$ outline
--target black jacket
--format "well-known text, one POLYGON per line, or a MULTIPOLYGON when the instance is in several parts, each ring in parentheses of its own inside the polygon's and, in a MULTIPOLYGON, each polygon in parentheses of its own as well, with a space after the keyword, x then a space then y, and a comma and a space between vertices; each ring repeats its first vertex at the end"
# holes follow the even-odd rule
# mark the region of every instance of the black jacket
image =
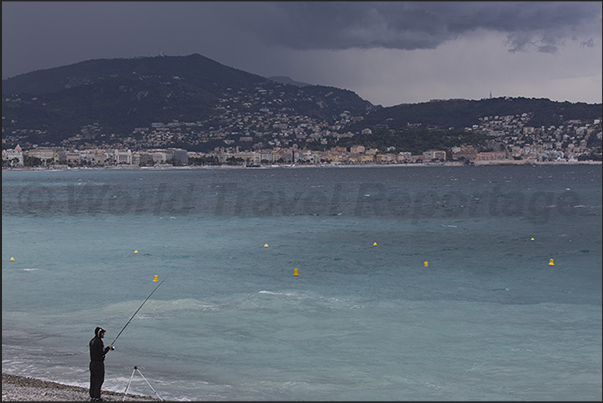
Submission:
POLYGON ((90 348, 90 361, 104 361, 105 355, 110 349, 110 347, 104 347, 104 342, 103 344, 102 338, 97 336, 90 340, 89 344, 90 348))

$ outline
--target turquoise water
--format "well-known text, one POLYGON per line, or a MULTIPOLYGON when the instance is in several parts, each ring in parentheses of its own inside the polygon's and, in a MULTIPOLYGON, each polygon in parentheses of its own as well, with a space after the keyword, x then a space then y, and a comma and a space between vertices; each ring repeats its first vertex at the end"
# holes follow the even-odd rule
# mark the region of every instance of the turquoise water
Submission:
POLYGON ((88 386, 88 342, 96 325, 107 329, 105 343, 109 345, 155 287, 154 275, 164 282, 122 332, 106 360, 107 374, 103 389, 123 392, 131 378, 130 392, 155 395, 146 382, 132 370, 136 365, 158 394, 168 400, 601 400, 601 243, 601 165, 593 166, 313 168, 156 170, 4 171, 2 175, 2 329, 3 371, 84 386, 88 386))

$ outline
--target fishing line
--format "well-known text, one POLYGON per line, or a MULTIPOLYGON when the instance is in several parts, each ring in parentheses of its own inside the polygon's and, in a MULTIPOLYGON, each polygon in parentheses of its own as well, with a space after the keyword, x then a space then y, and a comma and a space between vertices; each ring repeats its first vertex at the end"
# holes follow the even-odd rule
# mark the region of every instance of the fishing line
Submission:
POLYGON ((112 346, 121 334, 130 323, 133 318, 152 295, 159 287, 169 276, 169 273, 155 288, 143 302, 139 307, 134 313, 127 323, 125 325, 118 334, 115 339, 110 345, 112 346))

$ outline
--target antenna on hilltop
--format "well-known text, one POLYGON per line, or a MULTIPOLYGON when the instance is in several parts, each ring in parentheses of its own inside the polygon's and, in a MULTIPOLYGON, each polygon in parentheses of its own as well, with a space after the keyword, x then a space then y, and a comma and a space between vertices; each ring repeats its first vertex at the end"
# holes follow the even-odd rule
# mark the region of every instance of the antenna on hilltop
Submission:
POLYGON ((492 99, 492 91, 490 90, 489 98, 492 99))

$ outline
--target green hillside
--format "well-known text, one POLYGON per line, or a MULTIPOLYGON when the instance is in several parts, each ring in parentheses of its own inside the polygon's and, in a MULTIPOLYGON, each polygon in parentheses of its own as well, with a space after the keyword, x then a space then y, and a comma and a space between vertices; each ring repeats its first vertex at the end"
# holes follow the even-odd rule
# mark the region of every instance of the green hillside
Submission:
POLYGON ((67 66, 33 72, 3 80, 2 87, 3 126, 4 130, 30 132, 43 131, 46 138, 57 142, 80 131, 83 127, 96 124, 106 133, 111 133, 119 137, 129 135, 135 127, 148 127, 151 123, 176 121, 195 122, 219 119, 219 108, 243 98, 249 99, 247 107, 250 111, 256 111, 273 103, 260 98, 257 92, 261 89, 278 95, 278 105, 270 106, 277 111, 282 110, 292 114, 305 115, 330 122, 345 110, 355 114, 363 114, 375 107, 351 91, 321 86, 301 87, 278 83, 260 76, 229 67, 197 54, 188 56, 135 58, 127 59, 91 60, 67 66))
POLYGON ((595 104, 560 102, 552 101, 548 99, 499 97, 490 99, 474 100, 456 100, 436 101, 414 104, 405 104, 384 108, 373 112, 366 116, 362 122, 352 126, 351 130, 382 125, 386 125, 392 128, 404 128, 412 124, 432 125, 447 129, 451 127, 462 129, 478 123, 481 117, 515 115, 526 113, 531 113, 530 126, 538 127, 543 126, 560 125, 564 121, 574 119, 594 119, 602 116, 602 104, 595 104))

